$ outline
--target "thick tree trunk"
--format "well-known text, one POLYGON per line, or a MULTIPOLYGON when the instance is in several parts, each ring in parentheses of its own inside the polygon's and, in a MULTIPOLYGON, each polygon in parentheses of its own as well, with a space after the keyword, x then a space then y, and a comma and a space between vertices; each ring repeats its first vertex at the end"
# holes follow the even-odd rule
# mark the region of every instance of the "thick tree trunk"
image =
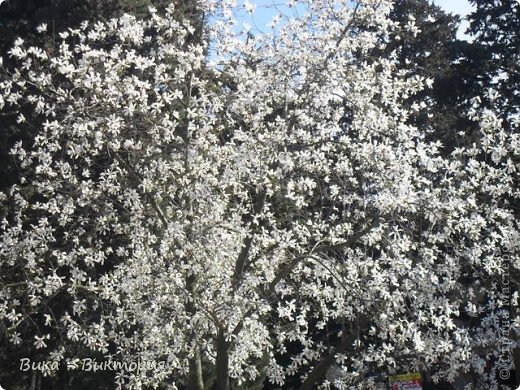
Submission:
POLYGON ((230 346, 226 339, 225 333, 223 329, 220 329, 218 333, 217 340, 217 360, 216 364, 217 372, 217 377, 216 390, 229 390, 229 348, 230 346))
POLYGON ((202 366, 200 350, 196 345, 194 355, 190 362, 190 367, 189 390, 204 390, 204 384, 202 370, 202 366))
MULTIPOLYGON (((202 370, 202 366, 200 350, 198 343, 196 330, 193 330, 189 340, 194 349, 194 356, 190 361, 189 370, 189 390, 204 390, 204 386, 202 370)), ((191 275, 186 278, 186 287, 192 297, 196 295, 195 288, 196 281, 194 276, 191 275)), ((193 300, 189 300, 186 305, 187 312, 188 312, 195 316, 197 309, 193 300)))
POLYGON ((317 364, 304 381, 301 385, 298 390, 311 390, 316 388, 319 382, 326 374, 329 368, 334 364, 336 355, 345 351, 348 347, 353 342, 355 338, 351 335, 347 336, 344 332, 340 344, 335 348, 317 364))
POLYGON ((328 370, 334 362, 335 358, 335 354, 339 352, 335 348, 332 353, 328 355, 319 362, 314 368, 299 388, 299 390, 310 390, 315 389, 318 382, 322 377, 324 377, 328 370))

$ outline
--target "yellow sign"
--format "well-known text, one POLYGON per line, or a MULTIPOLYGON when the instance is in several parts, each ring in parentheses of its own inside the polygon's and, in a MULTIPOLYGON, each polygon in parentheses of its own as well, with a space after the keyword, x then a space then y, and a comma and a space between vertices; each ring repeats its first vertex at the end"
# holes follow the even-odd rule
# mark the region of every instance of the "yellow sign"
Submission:
POLYGON ((408 373, 406 374, 402 374, 389 377, 389 380, 391 381, 395 381, 414 380, 420 380, 421 378, 421 374, 419 373, 408 373))
POLYGON ((392 390, 422 390, 421 376, 420 373, 405 373, 407 374, 402 374, 389 377, 389 382, 392 390))

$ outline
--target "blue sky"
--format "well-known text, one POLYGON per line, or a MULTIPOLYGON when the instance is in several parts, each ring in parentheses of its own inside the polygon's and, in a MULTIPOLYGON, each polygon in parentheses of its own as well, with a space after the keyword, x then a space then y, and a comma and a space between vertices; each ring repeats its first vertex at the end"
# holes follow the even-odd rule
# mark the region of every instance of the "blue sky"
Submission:
MULTIPOLYGON (((240 16, 239 21, 250 25, 252 29, 267 30, 266 26, 279 11, 287 16, 295 15, 303 10, 301 6, 290 7, 287 5, 291 0, 238 0, 239 8, 245 1, 254 5, 255 9, 252 17, 248 15, 245 11, 240 12, 240 16)), ((458 14, 463 17, 467 16, 472 10, 472 8, 468 0, 433 0, 433 2, 448 12, 458 14)), ((469 39, 464 33, 468 26, 467 22, 463 21, 459 30, 459 38, 469 39)), ((296 5, 299 2, 295 1, 296 5)))
POLYGON ((434 4, 435 3, 440 6, 444 9, 452 13, 457 13, 463 15, 465 15, 471 12, 472 8, 468 0, 434 0, 434 4))
MULTIPOLYGON (((470 1, 464 0, 434 0, 434 3, 438 5, 448 12, 461 15, 463 17, 467 16, 472 11, 472 7, 469 2, 470 1)), ((461 24, 458 34, 459 39, 468 39, 468 36, 464 32, 468 27, 468 22, 464 20, 461 24)))

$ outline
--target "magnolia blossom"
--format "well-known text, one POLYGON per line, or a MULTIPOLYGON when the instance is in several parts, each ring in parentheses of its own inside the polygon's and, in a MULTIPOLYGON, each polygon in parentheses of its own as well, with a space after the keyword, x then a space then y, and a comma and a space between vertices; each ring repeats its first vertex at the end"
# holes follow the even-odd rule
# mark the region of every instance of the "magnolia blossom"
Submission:
MULTIPOLYGON (((14 346, 26 341, 55 360, 77 365, 74 345, 112 356, 113 361, 167 361, 138 371, 122 368, 115 379, 120 388, 144 388, 162 385, 201 388, 205 371, 214 371, 218 389, 228 389, 231 382, 247 386, 262 377, 275 386, 310 388, 361 388, 370 382, 364 374, 375 371, 387 375, 410 370, 430 371, 433 379, 453 381, 464 374, 475 374, 491 386, 496 386, 495 372, 485 365, 487 360, 499 367, 503 345, 517 339, 516 301, 499 287, 519 268, 518 245, 518 124, 507 134, 494 113, 475 110, 470 115, 481 123, 481 140, 446 155, 439 141, 427 141, 423 130, 409 125, 405 99, 432 82, 400 72, 393 58, 377 57, 395 25, 387 18, 390 1, 303 1, 304 11, 291 19, 278 18, 278 32, 241 39, 223 21, 233 10, 231 3, 200 0, 197 6, 217 19, 200 33, 186 20, 179 21, 172 5, 164 15, 152 10, 144 21, 127 16, 65 32, 51 54, 17 41, 9 54, 21 64, 16 69, 5 69, 0 84, 0 107, 10 111, 29 106, 18 122, 32 121, 39 129, 33 145, 16 144, 12 151, 22 170, 20 182, 0 197, 4 208, 0 240, 0 330, 14 346), (500 319, 510 321, 511 333, 500 332, 500 319)), ((416 32, 412 19, 407 27, 416 32)))

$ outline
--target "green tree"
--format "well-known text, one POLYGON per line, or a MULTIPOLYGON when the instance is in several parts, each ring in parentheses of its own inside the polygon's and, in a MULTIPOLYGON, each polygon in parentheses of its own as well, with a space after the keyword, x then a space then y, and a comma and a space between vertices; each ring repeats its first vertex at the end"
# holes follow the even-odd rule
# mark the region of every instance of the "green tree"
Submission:
POLYGON ((470 0, 476 9, 470 16, 470 26, 469 31, 475 38, 479 45, 488 55, 480 58, 484 65, 485 73, 481 74, 479 80, 479 89, 484 90, 491 89, 492 92, 484 95, 480 94, 480 98, 486 106, 497 108, 501 111, 503 118, 507 118, 520 114, 520 3, 516 0, 470 0))
POLYGON ((418 76, 428 80, 429 87, 408 99, 408 105, 413 109, 408 122, 427 131, 430 139, 441 141, 447 154, 463 142, 458 134, 459 130, 466 130, 475 126, 460 108, 474 90, 468 80, 474 80, 476 69, 472 60, 477 51, 473 44, 456 38, 460 23, 460 17, 446 12, 441 8, 427 0, 397 0, 389 17, 399 24, 390 38, 386 50, 386 56, 394 55, 399 68, 407 72, 409 77, 418 76), (467 55, 473 53, 473 57, 467 55))

